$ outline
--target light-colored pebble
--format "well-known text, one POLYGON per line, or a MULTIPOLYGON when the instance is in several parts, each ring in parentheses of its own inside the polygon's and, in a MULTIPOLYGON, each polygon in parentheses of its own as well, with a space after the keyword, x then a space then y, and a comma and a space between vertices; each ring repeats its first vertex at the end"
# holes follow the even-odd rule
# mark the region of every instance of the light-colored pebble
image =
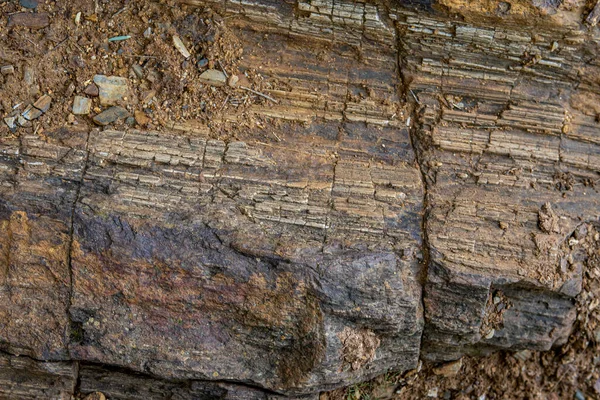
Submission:
POLYGON ((75 96, 72 109, 73 114, 78 115, 86 115, 90 113, 91 109, 92 103, 91 99, 81 96, 75 96))

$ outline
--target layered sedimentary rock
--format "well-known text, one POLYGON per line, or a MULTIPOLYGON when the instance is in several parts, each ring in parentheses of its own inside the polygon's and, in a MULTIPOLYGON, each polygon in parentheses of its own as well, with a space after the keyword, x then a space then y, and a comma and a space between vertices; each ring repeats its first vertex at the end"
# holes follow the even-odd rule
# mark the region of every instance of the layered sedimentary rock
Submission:
POLYGON ((398 20, 402 31, 403 76, 417 108, 415 135, 420 154, 419 160, 427 181, 427 211, 426 226, 429 254, 428 270, 424 296, 426 320, 422 355, 433 360, 454 359, 465 353, 476 353, 496 348, 531 348, 544 350, 566 341, 575 318, 573 299, 581 290, 583 268, 573 257, 577 252, 577 240, 570 237, 579 225, 598 219, 598 193, 594 186, 600 168, 597 111, 581 105, 581 99, 597 97, 587 78, 598 71, 589 58, 598 43, 586 41, 587 28, 569 16, 572 12, 556 9, 556 15, 539 20, 535 8, 524 8, 518 13, 502 16, 502 26, 496 26, 501 12, 493 8, 486 14, 469 15, 460 21, 435 18, 417 13, 401 13, 398 20))
POLYGON ((105 131, 90 134, 88 166, 75 211, 72 258, 73 282, 71 317, 81 333, 78 341, 71 343, 70 350, 74 358, 127 366, 165 377, 240 380, 279 390, 323 384, 331 380, 367 373, 366 365, 379 372, 398 364, 413 365, 418 355, 421 322, 419 286, 416 282, 417 259, 414 254, 420 249, 419 218, 422 196, 419 173, 414 164, 393 165, 332 158, 324 145, 313 153, 296 142, 293 151, 311 161, 292 163, 286 147, 260 146, 142 132, 105 131), (357 355, 343 345, 347 335, 364 343, 373 334, 372 347, 357 355), (348 360, 358 357, 360 368, 352 368, 348 360), (388 237, 384 244, 375 238, 388 237))
POLYGON ((61 130, 44 139, 36 135, 23 135, 17 139, 2 139, 0 146, 0 247, 2 256, 0 263, 0 347, 14 354, 22 354, 45 360, 59 360, 68 358, 69 324, 68 311, 71 295, 70 247, 71 243, 71 216, 85 164, 87 133, 70 130, 61 130))
MULTIPOLYGON (((312 393, 375 376, 391 368, 410 369, 417 364, 422 330, 421 285, 417 282, 422 250, 422 217, 424 188, 405 122, 397 117, 399 87, 394 26, 380 23, 373 28, 374 41, 365 39, 365 64, 355 65, 356 49, 347 40, 362 42, 349 28, 364 21, 357 20, 345 28, 337 22, 331 25, 348 33, 346 37, 331 40, 337 46, 347 45, 316 66, 301 38, 287 38, 288 30, 274 31, 275 26, 265 25, 271 40, 262 42, 263 26, 249 20, 239 24, 246 46, 242 68, 254 67, 272 54, 285 54, 280 60, 263 65, 263 72, 289 82, 293 90, 271 91, 281 105, 256 107, 255 115, 282 121, 251 129, 240 139, 213 139, 209 127, 188 128, 175 126, 162 132, 96 130, 84 132, 63 131, 64 136, 81 138, 82 151, 76 161, 61 141, 53 148, 25 138, 3 157, 14 175, 32 182, 46 182, 55 192, 67 179, 60 174, 70 172, 68 186, 52 196, 70 197, 56 206, 55 214, 19 201, 25 190, 16 184, 6 189, 3 199, 12 231, 27 230, 26 221, 47 218, 64 229, 63 251, 45 250, 61 260, 54 265, 40 261, 54 275, 63 267, 67 275, 59 281, 66 290, 65 300, 60 303, 49 295, 44 304, 57 314, 50 317, 37 308, 29 319, 44 319, 60 337, 51 355, 15 342, 15 333, 6 332, 7 350, 41 359, 76 360, 123 367, 166 379, 236 381, 286 394, 312 393), (35 157, 35 172, 19 163, 23 156, 35 157)), ((38 228, 27 244, 51 235, 38 228)), ((8 264, 17 269, 21 252, 13 251, 8 264)), ((7 234, 7 248, 16 247, 17 234, 7 234)), ((329 43, 315 43, 326 54, 329 43)), ((17 312, 17 305, 8 304, 6 312, 17 312)), ((379 9, 370 6, 369 11, 376 18, 379 9)), ((60 133, 44 132, 51 140, 60 133)))
POLYGON ((1 353, 0 358, 0 397, 6 399, 38 399, 47 398, 63 400, 70 400, 75 392, 78 375, 78 369, 76 364, 72 362, 40 362, 27 357, 17 357, 1 353))
MULTIPOLYGON (((268 91, 279 103, 253 106, 251 113, 261 121, 236 138, 219 138, 210 126, 172 124, 161 132, 67 129, 0 140, 0 349, 29 358, 3 356, 1 375, 21 374, 34 359, 54 362, 33 367, 39 376, 59 375, 64 383, 52 389, 56 396, 72 393, 79 378, 81 392, 103 391, 115 398, 165 398, 274 398, 280 395, 303 396, 366 379, 390 370, 414 369, 420 356, 436 362, 496 349, 547 349, 566 340, 575 317, 573 299, 581 290, 582 268, 577 229, 600 216, 596 183, 600 169, 599 127, 593 101, 598 95, 595 31, 581 24, 587 9, 543 6, 524 1, 472 4, 457 2, 230 1, 220 2, 185 0, 190 5, 208 5, 224 15, 237 15, 227 22, 245 46, 240 69, 261 67, 261 73, 282 84, 268 91)), ((0 392, 16 398, 22 387, 2 378, 0 392)))

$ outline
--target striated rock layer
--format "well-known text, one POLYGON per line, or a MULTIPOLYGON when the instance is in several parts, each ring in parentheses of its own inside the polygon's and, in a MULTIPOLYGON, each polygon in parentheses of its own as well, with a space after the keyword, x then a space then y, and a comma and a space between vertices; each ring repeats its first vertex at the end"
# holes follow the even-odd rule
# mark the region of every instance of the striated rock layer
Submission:
POLYGON ((600 166, 600 126, 597 121, 597 111, 581 105, 581 99, 597 99, 597 83, 592 82, 599 70, 590 57, 596 50, 597 42, 589 42, 588 29, 568 18, 569 11, 559 9, 553 17, 537 19, 532 9, 498 18, 498 12, 474 16, 466 13, 463 20, 444 20, 414 12, 399 14, 398 25, 404 33, 401 39, 402 72, 407 88, 417 103, 414 133, 420 164, 427 182, 427 217, 425 221, 429 256, 424 298, 426 322, 422 348, 424 357, 433 360, 455 359, 464 353, 478 353, 493 349, 533 349, 544 350, 566 341, 575 318, 573 299, 581 290, 582 270, 576 239, 569 240, 572 233, 586 222, 598 220, 598 194, 595 186, 600 166))
POLYGON ((238 15, 227 22, 245 44, 241 69, 260 66, 263 74, 286 84, 287 90, 270 90, 278 105, 254 106, 251 112, 272 122, 252 128, 237 141, 212 139, 210 126, 173 125, 163 132, 66 129, 0 140, 0 345, 0 396, 11 398, 69 398, 77 386, 83 393, 101 391, 114 398, 196 398, 261 399, 308 395, 371 378, 386 371, 415 369, 419 357, 438 362, 499 349, 546 349, 566 341, 575 317, 573 299, 581 289, 583 253, 578 250, 578 233, 585 223, 600 218, 600 199, 595 185, 600 173, 599 93, 596 28, 584 25, 585 4, 545 8, 523 0, 511 3, 444 1, 359 2, 329 1, 184 1, 187 5, 210 6, 224 15, 238 15))

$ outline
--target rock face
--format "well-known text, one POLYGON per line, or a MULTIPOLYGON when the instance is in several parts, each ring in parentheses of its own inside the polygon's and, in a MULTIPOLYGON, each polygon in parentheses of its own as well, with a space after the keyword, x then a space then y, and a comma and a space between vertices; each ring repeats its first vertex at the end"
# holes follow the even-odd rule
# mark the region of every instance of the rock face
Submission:
POLYGON ((598 219, 598 193, 587 180, 596 180, 600 164, 595 111, 582 107, 578 98, 597 98, 597 87, 588 85, 586 76, 599 68, 590 65, 583 73, 575 72, 591 44, 585 42, 586 28, 566 20, 563 15, 544 21, 549 25, 531 32, 527 23, 519 30, 513 28, 534 11, 524 10, 522 15, 506 16, 501 27, 494 26, 494 17, 467 15, 464 21, 434 19, 415 13, 404 13, 397 22, 407 32, 401 39, 404 79, 418 102, 415 133, 420 163, 427 181, 428 216, 425 222, 429 253, 428 271, 424 297, 426 324, 423 340, 423 357, 434 360, 452 360, 464 353, 477 353, 500 348, 546 350, 567 340, 575 316, 572 300, 581 290, 582 267, 567 262, 577 250, 567 239, 579 224, 598 219))
POLYGON ((458 1, 377 3, 248 1, 243 3, 185 0, 190 5, 210 4, 222 14, 240 14, 230 22, 245 44, 242 68, 262 65, 264 74, 289 82, 291 90, 270 90, 280 103, 254 107, 252 113, 278 121, 271 127, 279 141, 266 141, 261 126, 234 140, 211 140, 210 128, 173 125, 163 132, 64 129, 0 141, 0 317, 0 395, 13 396, 25 389, 67 399, 79 379, 81 392, 103 391, 114 398, 166 398, 266 399, 281 396, 306 396, 376 376, 389 370, 414 369, 420 357, 440 362, 499 349, 547 349, 566 340, 576 315, 572 301, 581 289, 582 269, 575 235, 579 226, 600 217, 600 200, 595 186, 600 168, 597 113, 584 102, 598 97, 597 37, 580 24, 583 10, 543 9, 526 1, 515 1, 510 8, 458 1), (42 378, 37 385, 6 383, 29 368, 42 378), (54 376, 60 385, 45 385, 54 376), (315 61, 314 51, 327 55, 315 61))
POLYGON ((87 132, 55 131, 46 142, 36 135, 23 134, 20 138, 2 139, 0 146, 0 252, 3 256, 0 261, 0 341, 2 349, 14 354, 23 354, 40 360, 64 360, 69 358, 67 347, 70 329, 68 313, 71 289, 71 273, 69 264, 71 241, 71 217, 81 179, 86 156, 85 152, 87 132))
POLYGON ((77 364, 72 362, 40 362, 24 357, 17 357, 0 354, 0 397, 11 399, 37 399, 48 398, 64 400, 71 399, 75 389, 78 375, 77 364))

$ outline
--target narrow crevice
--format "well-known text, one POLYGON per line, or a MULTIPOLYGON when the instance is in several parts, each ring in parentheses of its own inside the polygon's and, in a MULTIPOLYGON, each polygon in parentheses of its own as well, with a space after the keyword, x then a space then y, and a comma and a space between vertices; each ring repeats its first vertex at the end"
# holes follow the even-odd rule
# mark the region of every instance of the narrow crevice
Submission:
POLYGON ((81 370, 86 367, 95 367, 103 370, 107 372, 119 373, 139 377, 158 382, 183 385, 194 383, 201 383, 209 385, 218 385, 223 384, 228 385, 232 385, 251 390, 259 391, 267 395, 282 396, 285 394, 246 382, 222 379, 217 380, 201 379, 169 379, 138 371, 117 365, 98 363, 76 360, 54 360, 50 361, 36 358, 28 355, 17 355, 5 350, 0 349, 0 355, 13 358, 27 359, 33 362, 44 364, 52 363, 61 364, 72 364, 75 369, 75 395, 80 394, 81 384, 81 370))
POLYGON ((5 348, 0 348, 0 355, 2 355, 12 357, 18 357, 27 359, 32 361, 39 362, 71 362, 71 360, 50 360, 38 359, 28 354, 15 354, 13 353, 9 350, 5 348))
POLYGON ((86 138, 85 155, 80 179, 77 185, 74 201, 73 201, 70 212, 69 231, 69 239, 67 251, 67 263, 69 274, 69 295, 67 301, 66 311, 68 323, 67 327, 68 331, 66 333, 67 353, 71 342, 75 339, 79 331, 71 317, 70 310, 72 305, 74 280, 73 273, 72 256, 74 237, 74 220, 76 208, 87 171, 90 152, 89 145, 91 134, 89 131, 86 138))
MULTIPOLYGON (((79 371, 87 367, 92 367, 100 369, 108 373, 116 373, 138 377, 159 382, 183 385, 194 383, 198 383, 210 385, 219 385, 221 384, 237 386, 251 390, 256 390, 264 393, 268 395, 282 396, 283 394, 263 387, 246 382, 234 381, 236 380, 218 379, 213 380, 207 379, 170 379, 157 376, 150 373, 137 371, 129 368, 116 365, 90 362, 79 361, 79 371)), ((78 382, 80 379, 82 374, 78 374, 78 382)), ((77 392, 79 394, 80 385, 77 392)))
POLYGON ((418 118, 421 105, 418 102, 418 98, 410 88, 411 83, 405 73, 406 68, 406 59, 407 55, 404 44, 404 32, 396 25, 397 57, 397 64, 398 78, 400 82, 399 89, 399 96, 408 106, 409 115, 407 121, 411 121, 407 127, 409 134, 410 143, 414 153, 416 166, 419 169, 423 191, 422 212, 422 216, 420 224, 422 235, 422 258, 418 276, 418 280, 421 286, 420 302, 422 310, 423 322, 423 329, 421 330, 420 345, 420 354, 422 353, 423 341, 423 335, 425 331, 426 317, 426 311, 424 301, 424 293, 430 259, 430 248, 427 227, 429 208, 429 201, 428 197, 429 191, 425 165, 423 159, 423 143, 419 138, 419 125, 418 118))
POLYGON ((327 214, 325 220, 325 227, 323 235, 323 240, 322 245, 321 252, 324 253, 328 242, 330 229, 330 224, 332 220, 331 214, 334 209, 334 197, 333 195, 335 186, 336 176, 336 172, 337 166, 340 160, 339 154, 336 153, 333 160, 332 171, 332 178, 331 187, 328 194, 327 204, 328 204, 327 214))
POLYGON ((76 396, 80 393, 81 383, 81 362, 77 361, 73 362, 75 363, 76 376, 74 390, 74 395, 76 396))

